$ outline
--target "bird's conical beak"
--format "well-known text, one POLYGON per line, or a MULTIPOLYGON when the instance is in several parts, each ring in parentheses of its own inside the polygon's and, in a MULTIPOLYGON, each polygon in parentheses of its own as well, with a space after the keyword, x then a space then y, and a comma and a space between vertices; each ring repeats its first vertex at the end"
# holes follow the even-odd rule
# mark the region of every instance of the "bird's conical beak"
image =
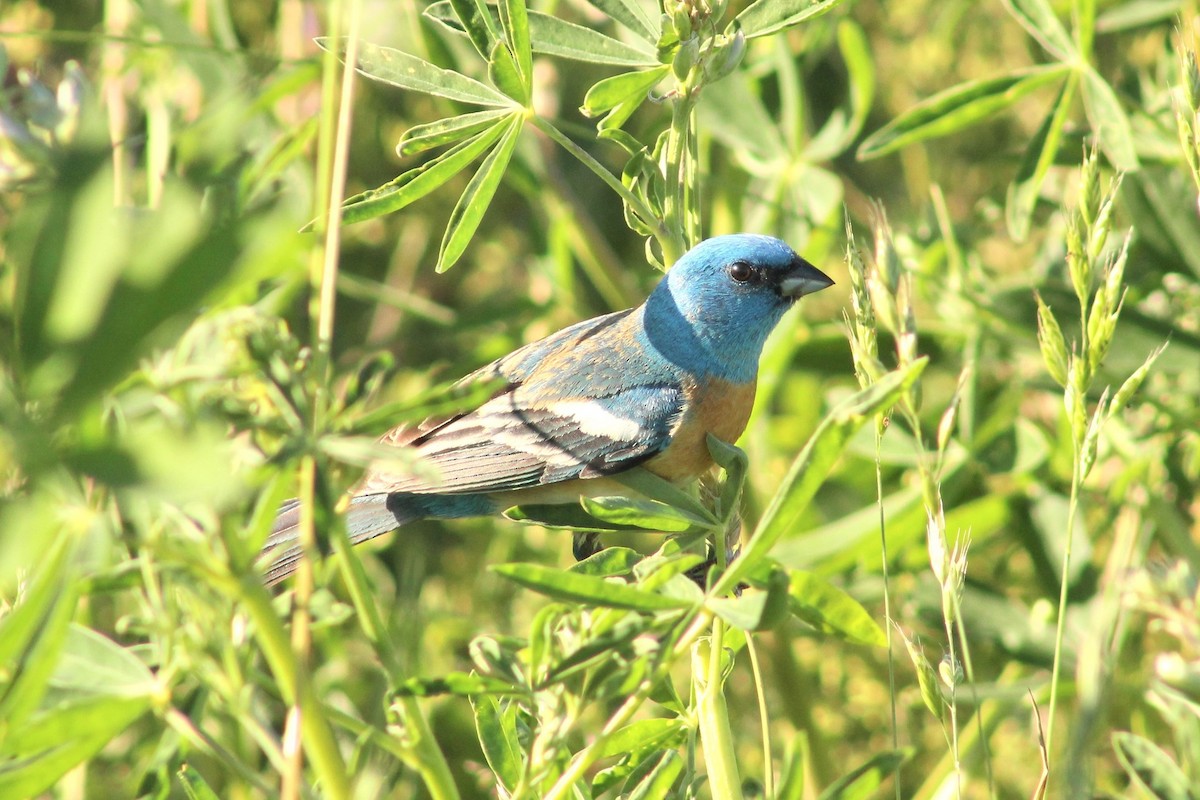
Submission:
POLYGON ((802 259, 798 259, 797 262, 780 282, 780 292, 783 297, 798 298, 820 291, 833 285, 834 281, 821 271, 802 259))

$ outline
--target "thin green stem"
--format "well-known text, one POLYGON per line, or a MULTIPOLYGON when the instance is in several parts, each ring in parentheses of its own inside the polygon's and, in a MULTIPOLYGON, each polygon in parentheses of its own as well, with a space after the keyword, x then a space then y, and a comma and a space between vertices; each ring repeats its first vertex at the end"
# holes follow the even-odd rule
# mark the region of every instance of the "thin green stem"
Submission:
MULTIPOLYGON (((879 516, 885 622, 885 631, 887 646, 888 683, 890 704, 892 745, 894 750, 899 750, 898 714, 895 672, 895 658, 893 648, 893 618, 891 608, 890 585, 890 572, 886 533, 886 517, 883 504, 883 495, 881 453, 883 420, 880 416, 876 423, 875 454, 876 500, 879 516)), ((901 767, 898 763, 894 772, 894 787, 897 800, 902 800, 901 789, 901 767)))
POLYGON ((1082 481, 1081 468, 1083 455, 1081 441, 1076 446, 1066 528, 1066 539, 1060 576, 1060 587, 1053 662, 1050 689, 1050 695, 1045 736, 1047 759, 1051 753, 1061 671, 1069 588, 1069 572, 1072 553, 1073 535, 1082 481))
POLYGON ((762 733, 764 760, 763 789, 763 796, 769 798, 775 797, 774 772, 772 758, 772 743, 770 729, 770 719, 765 694, 763 677, 754 637, 749 635, 746 638, 746 648, 749 659, 754 682, 759 710, 762 733))
POLYGON ((704 750, 708 782, 714 800, 735 800, 742 797, 741 782, 734 751, 721 672, 721 655, 723 647, 724 623, 720 618, 714 616, 707 658, 703 658, 697 650, 696 658, 702 665, 703 685, 698 696, 697 711, 701 744, 704 750))
POLYGON ((670 237, 670 249, 664 241, 664 261, 669 266, 682 255, 687 246, 695 243, 687 241, 688 193, 687 166, 690 160, 688 143, 691 133, 694 102, 689 86, 681 82, 673 105, 671 125, 668 135, 665 170, 664 223, 670 237))

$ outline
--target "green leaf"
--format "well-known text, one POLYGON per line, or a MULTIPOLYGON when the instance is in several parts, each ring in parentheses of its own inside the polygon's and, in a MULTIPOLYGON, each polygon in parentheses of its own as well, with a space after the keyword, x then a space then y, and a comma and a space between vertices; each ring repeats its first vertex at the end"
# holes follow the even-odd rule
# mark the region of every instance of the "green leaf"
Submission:
POLYGON ((650 530, 669 532, 683 532, 695 526, 707 526, 707 520, 689 514, 685 511, 657 501, 616 496, 604 496, 595 498, 581 497, 581 504, 587 513, 603 521, 650 530))
POLYGON ((488 72, 491 80, 501 91, 522 106, 527 106, 531 96, 531 85, 527 83, 507 45, 501 41, 497 41, 494 45, 489 58, 488 72))
POLYGON ((670 506, 698 520, 703 520, 705 526, 715 525, 719 522, 708 509, 689 493, 672 483, 640 467, 611 476, 613 480, 630 489, 638 495, 670 506))
POLYGON ((497 699, 489 695, 481 695, 472 698, 477 733, 486 760, 502 786, 511 794, 520 781, 523 770, 523 749, 518 738, 516 722, 517 705, 511 705, 502 709, 497 699))
POLYGON ((864 800, 878 796, 876 790, 887 778, 892 776, 899 767, 911 758, 914 752, 912 748, 905 748, 900 750, 888 751, 877 754, 860 766, 833 783, 819 796, 819 800, 864 800))
MULTIPOLYGON (((590 63, 640 67, 657 66, 659 62, 655 50, 640 42, 628 44, 597 31, 545 13, 529 10, 528 15, 532 52, 590 63)), ((427 8, 423 14, 457 33, 464 33, 463 27, 452 10, 450 0, 442 0, 427 8)))
POLYGON ((1183 0, 1133 0, 1110 8, 1100 15, 1096 23, 1096 31, 1103 33, 1114 33, 1157 24, 1169 19, 1177 18, 1183 4, 1183 0))
POLYGON ((654 69, 624 73, 604 79, 596 83, 587 91, 581 111, 585 116, 594 117, 609 111, 623 104, 633 103, 619 122, 623 122, 641 102, 645 100, 648 94, 667 74, 669 67, 664 65, 654 69))
POLYGON ((688 609, 691 604, 660 595, 646 592, 625 583, 550 568, 534 564, 506 564, 490 567, 494 572, 535 591, 558 599, 607 607, 649 612, 688 609))
MULTIPOLYGON (((357 70, 366 77, 404 89, 475 105, 511 107, 514 101, 489 86, 459 73, 438 67, 431 63, 399 50, 362 42, 359 47, 357 70)), ((331 45, 327 38, 323 37, 316 40, 323 49, 329 49, 331 45)), ((344 44, 339 44, 338 51, 341 56, 345 55, 344 44)))
POLYGON ((421 166, 408 171, 382 186, 348 198, 343 207, 342 218, 344 225, 367 220, 399 210, 430 193, 450 180, 498 140, 510 128, 511 120, 505 118, 469 140, 458 145, 421 166))
POLYGON ((1064 62, 1074 60, 1076 51, 1071 37, 1054 12, 1048 0, 1003 0, 1006 9, 1030 35, 1059 60, 1064 62))
POLYGON ((734 24, 740 26, 747 39, 776 33, 828 12, 840 4, 843 0, 757 0, 741 12, 736 18, 734 24))
POLYGON ((407 130, 401 137, 396 149, 400 156, 411 156, 435 147, 460 141, 491 127, 504 117, 512 113, 509 109, 491 109, 483 111, 474 112, 425 124, 417 125, 407 130))
POLYGON ((617 730, 610 736, 605 738, 600 757, 605 758, 655 750, 673 745, 686 738, 687 727, 680 718, 656 718, 636 721, 617 730))
POLYGON ((1137 171, 1140 166, 1134 143, 1131 125, 1110 85, 1093 69, 1088 67, 1083 70, 1082 94, 1088 118, 1101 149, 1115 169, 1125 172, 1137 171))
POLYGON ((580 506, 561 504, 529 504, 507 508, 503 513, 505 517, 516 522, 537 525, 553 529, 564 529, 576 531, 602 532, 641 530, 638 526, 604 522, 589 514, 580 506))
POLYGON ((146 698, 158 689, 158 684, 144 663, 129 651, 101 634, 81 625, 71 624, 65 644, 51 681, 51 686, 59 690, 68 690, 73 693, 105 694, 117 697, 146 698))
POLYGON ((448 4, 452 9, 458 23, 456 29, 466 32, 469 38, 479 55, 486 60, 494 42, 500 38, 498 25, 494 17, 489 11, 483 0, 449 0, 448 4))
POLYGON ((624 797, 630 800, 665 800, 674 796, 672 789, 683 770, 685 765, 682 757, 672 750, 664 750, 655 757, 644 759, 626 782, 624 797))
POLYGON ((886 646, 887 641, 885 632, 860 603, 845 592, 813 573, 796 570, 788 570, 788 591, 791 598, 791 610, 795 615, 821 632, 858 644, 874 646, 886 646))
POLYGON ((585 559, 571 566, 569 570, 582 574, 601 577, 627 575, 642 558, 641 554, 631 548, 614 546, 605 548, 585 559))
POLYGON ((787 575, 779 570, 773 570, 765 589, 753 589, 732 597, 709 597, 705 604, 707 608, 733 627, 746 631, 756 631, 770 629, 785 618, 789 604, 789 584, 787 575))
POLYGON ((1145 738, 1129 732, 1118 731, 1112 734, 1112 744, 1118 758, 1132 782, 1158 800, 1195 800, 1191 782, 1183 771, 1160 746, 1145 738))
POLYGON ((158 684, 143 663, 126 650, 98 633, 79 625, 66 625, 75 605, 71 602, 58 605, 66 611, 41 629, 36 654, 18 664, 21 677, 10 686, 21 693, 20 703, 0 710, 7 734, 0 734, 0 797, 21 797, 35 795, 51 787, 62 775, 99 751, 146 710, 158 684), (25 706, 44 706, 27 717, 25 706), (51 691, 42 699, 45 687, 51 691))
POLYGON ((552 16, 537 12, 530 12, 530 27, 534 51, 542 54, 590 63, 623 66, 655 66, 659 64, 656 53, 652 48, 626 43, 589 28, 552 16))
POLYGON ((757 174, 779 175, 781 162, 795 159, 796 155, 781 135, 779 128, 758 93, 756 80, 746 71, 740 71, 711 86, 706 86, 700 96, 698 111, 704 128, 729 148, 747 168, 757 174))
POLYGON ((90 695, 69 702, 37 715, 28 722, 0 748, 0 797, 32 797, 50 789, 69 771, 99 752, 147 710, 150 699, 90 695))
POLYGON ((1078 73, 1072 71, 1062 86, 1050 110, 1039 129, 1027 147, 1017 175, 1009 186, 1006 207, 1006 221, 1010 236, 1017 241, 1023 241, 1028 233, 1033 211, 1037 202, 1042 184, 1059 151, 1064 126, 1069 114, 1078 81, 1078 73))
POLYGON ((475 232, 497 189, 517 143, 525 119, 520 115, 514 115, 505 128, 502 139, 488 155, 464 191, 453 211, 442 241, 436 271, 443 272, 452 266, 462 255, 475 232))
POLYGON ((623 25, 636 35, 648 42, 656 45, 660 36, 660 31, 656 16, 651 16, 647 11, 645 6, 637 0, 588 0, 589 3, 623 25))
POLYGON ((777 541, 794 528, 800 516, 830 471, 851 437, 868 419, 887 410, 913 385, 927 364, 927 358, 921 358, 904 369, 889 373, 872 386, 860 391, 841 403, 825 418, 797 457, 742 554, 721 578, 714 590, 715 595, 728 593, 751 570, 765 558, 777 541))
POLYGON ((532 83, 532 56, 530 38, 530 22, 525 0, 500 0, 499 5, 501 24, 510 51, 513 57, 522 82, 527 90, 523 103, 527 103, 532 83))
POLYGON ((521 689, 506 681, 474 673, 452 672, 434 679, 412 678, 404 681, 396 690, 397 695, 404 696, 427 697, 448 694, 459 696, 473 696, 485 694, 510 694, 519 693, 521 689))
POLYGON ((52 677, 69 632, 69 621, 75 610, 77 593, 74 587, 76 582, 67 561, 72 549, 67 536, 59 536, 50 547, 46 560, 20 601, 0 620, 0 721, 0 753, 21 745, 13 740, 22 738, 26 721, 41 702, 52 677))
POLYGON ((1061 64, 1019 71, 1002 77, 972 81, 953 87, 919 103, 871 135, 860 145, 857 156, 861 160, 873 159, 914 143, 959 132, 1014 104, 1017 100, 1063 76, 1071 69, 1061 64))

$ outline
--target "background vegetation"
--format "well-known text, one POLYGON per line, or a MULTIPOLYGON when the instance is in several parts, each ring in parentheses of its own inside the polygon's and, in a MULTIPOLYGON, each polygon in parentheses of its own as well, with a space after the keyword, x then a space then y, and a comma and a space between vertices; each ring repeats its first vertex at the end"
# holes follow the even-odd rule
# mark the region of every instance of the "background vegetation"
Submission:
POLYGON ((0 347, 0 470, 0 797, 550 797, 1196 797, 1200 792, 1200 219, 1200 89, 1195 2, 843 2, 675 3, 660 13, 632 0, 506 0, 487 17, 474 2, 15 2, 0 6, 0 347), (665 264, 699 237, 741 230, 778 234, 839 282, 792 313, 765 353, 758 409, 738 453, 720 450, 723 480, 660 505, 609 504, 589 510, 610 522, 715 536, 741 531, 746 554, 704 591, 683 574, 703 558, 696 535, 609 534, 613 548, 573 571, 568 532, 501 519, 422 524, 351 556, 323 559, 279 594, 264 588, 253 560, 282 499, 306 497, 310 550, 345 551, 333 509, 389 426, 467 401, 438 388, 510 349, 582 318, 640 302, 665 264), (337 57, 347 51, 366 73, 391 81, 345 80, 337 57), (347 195, 347 225, 324 224, 347 195))

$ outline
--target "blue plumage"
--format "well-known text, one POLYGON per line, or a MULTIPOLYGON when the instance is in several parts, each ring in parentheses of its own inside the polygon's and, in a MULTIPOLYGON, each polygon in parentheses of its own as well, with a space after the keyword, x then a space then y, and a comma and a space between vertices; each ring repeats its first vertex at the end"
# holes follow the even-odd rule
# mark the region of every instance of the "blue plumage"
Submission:
MULTIPOLYGON (((412 449, 440 476, 437 482, 380 469, 371 471, 356 489, 347 514, 349 536, 356 544, 419 518, 456 518, 489 514, 518 503, 575 502, 581 494, 612 492, 602 479, 638 464, 673 481, 692 479, 712 465, 705 444, 708 433, 730 442, 742 434, 752 404, 759 356, 767 337, 797 298, 830 286, 833 282, 778 239, 739 233, 714 238, 697 245, 675 264, 642 306, 579 323, 511 353, 463 380, 504 377, 507 388, 471 412, 388 433, 383 442, 412 449)), ((266 546, 276 554, 267 576, 273 583, 293 571, 300 552, 294 545, 298 509, 293 501, 282 509, 266 546)))

